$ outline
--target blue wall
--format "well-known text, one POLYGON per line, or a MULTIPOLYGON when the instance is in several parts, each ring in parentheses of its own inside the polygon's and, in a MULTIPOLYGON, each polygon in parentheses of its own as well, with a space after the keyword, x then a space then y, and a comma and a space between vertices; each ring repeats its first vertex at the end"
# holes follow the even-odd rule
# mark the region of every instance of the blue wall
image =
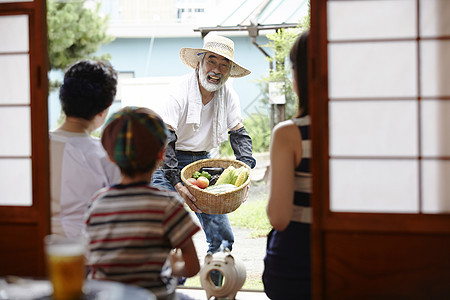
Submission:
MULTIPOLYGON (((150 47, 152 42, 150 38, 118 38, 110 44, 102 46, 96 55, 107 53, 112 54, 111 62, 114 68, 120 72, 134 72, 135 77, 179 76, 187 73, 191 70, 180 61, 179 52, 182 47, 201 48, 203 43, 199 33, 199 36, 190 38, 155 38, 153 42, 153 48, 150 47)), ((256 80, 269 75, 269 64, 264 55, 256 46, 252 44, 248 36, 231 37, 235 44, 235 60, 240 64, 252 71, 250 75, 240 78, 234 79, 233 85, 239 96, 241 101, 241 110, 244 118, 253 110, 259 99, 260 90, 256 82, 256 80)), ((60 109, 57 93, 50 94, 49 101, 49 125, 51 129, 55 127, 57 118, 59 117, 60 109)), ((257 43, 262 46, 269 42, 265 36, 257 37, 257 43)), ((58 77, 62 74, 51 74, 50 77, 58 77)), ((115 104, 110 111, 114 111, 118 108, 115 104)), ((271 53, 270 49, 265 48, 266 52, 271 53)))

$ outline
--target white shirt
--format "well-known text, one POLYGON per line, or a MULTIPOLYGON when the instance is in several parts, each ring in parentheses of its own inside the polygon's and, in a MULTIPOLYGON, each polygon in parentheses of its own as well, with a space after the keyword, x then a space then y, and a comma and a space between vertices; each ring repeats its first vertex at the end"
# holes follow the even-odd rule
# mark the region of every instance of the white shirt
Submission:
POLYGON ((119 182, 121 177, 120 170, 115 164, 110 161, 98 138, 95 138, 84 133, 74 133, 61 130, 50 132, 51 199, 51 215, 52 233, 74 237, 79 236, 84 226, 84 219, 88 204, 95 192, 102 188, 119 182))
MULTIPOLYGON (((164 102, 162 110, 160 113, 164 121, 174 129, 177 135, 176 150, 193 151, 211 151, 214 147, 213 134, 214 102, 221 100, 216 97, 219 93, 215 91, 215 96, 208 104, 204 105, 201 101, 201 96, 195 71, 183 76, 180 81, 170 86, 169 93, 169 98, 164 102), (200 118, 198 123, 198 114, 200 114, 200 118)), ((223 119, 217 121, 223 123, 220 127, 222 132, 218 132, 219 140, 222 141, 227 139, 227 130, 232 128, 239 124, 242 120, 240 109, 239 97, 228 82, 222 87, 221 93, 225 113, 223 119)))

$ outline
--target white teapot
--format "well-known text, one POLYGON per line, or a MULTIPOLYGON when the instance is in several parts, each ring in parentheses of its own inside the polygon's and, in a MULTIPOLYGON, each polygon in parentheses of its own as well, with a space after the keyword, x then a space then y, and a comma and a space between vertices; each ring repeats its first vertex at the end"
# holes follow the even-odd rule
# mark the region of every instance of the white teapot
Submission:
POLYGON ((200 271, 200 279, 202 288, 206 291, 207 299, 214 297, 217 299, 223 299, 234 300, 237 293, 242 287, 246 279, 246 270, 243 262, 233 257, 228 249, 213 254, 209 253, 205 256, 204 263, 200 271))

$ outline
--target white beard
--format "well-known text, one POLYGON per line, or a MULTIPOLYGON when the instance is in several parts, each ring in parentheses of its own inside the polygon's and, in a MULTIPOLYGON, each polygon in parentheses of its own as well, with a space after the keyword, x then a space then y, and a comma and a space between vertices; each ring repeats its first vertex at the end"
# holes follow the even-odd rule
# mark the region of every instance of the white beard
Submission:
POLYGON ((200 64, 199 71, 199 80, 201 84, 206 90, 210 92, 214 92, 218 90, 224 85, 228 78, 228 76, 226 77, 222 76, 224 75, 219 75, 221 78, 219 83, 217 84, 215 84, 208 82, 207 77, 209 74, 217 76, 214 72, 211 72, 207 74, 204 73, 202 69, 202 67, 200 64))

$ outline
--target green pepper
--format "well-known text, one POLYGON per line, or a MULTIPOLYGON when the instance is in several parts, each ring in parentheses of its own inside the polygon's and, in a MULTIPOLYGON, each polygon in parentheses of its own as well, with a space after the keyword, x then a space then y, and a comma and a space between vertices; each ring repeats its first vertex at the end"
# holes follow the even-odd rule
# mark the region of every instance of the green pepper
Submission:
POLYGON ((195 171, 192 176, 194 179, 199 179, 197 178, 201 176, 201 173, 198 171, 195 171))
POLYGON ((209 181, 211 178, 211 176, 208 172, 204 171, 202 173, 201 171, 201 176, 203 176, 207 178, 209 181))

